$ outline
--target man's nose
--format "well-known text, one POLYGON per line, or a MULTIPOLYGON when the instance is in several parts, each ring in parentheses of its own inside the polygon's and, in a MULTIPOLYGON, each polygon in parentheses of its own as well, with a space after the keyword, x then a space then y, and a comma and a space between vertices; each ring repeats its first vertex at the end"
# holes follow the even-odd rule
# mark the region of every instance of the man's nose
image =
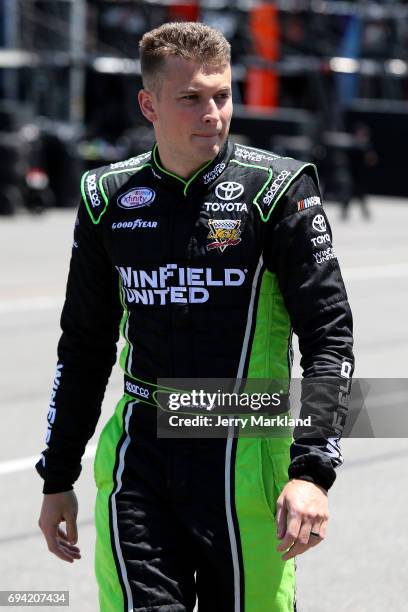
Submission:
POLYGON ((212 97, 208 102, 203 117, 203 121, 206 123, 214 124, 215 125, 218 123, 219 119, 219 110, 215 101, 212 97))

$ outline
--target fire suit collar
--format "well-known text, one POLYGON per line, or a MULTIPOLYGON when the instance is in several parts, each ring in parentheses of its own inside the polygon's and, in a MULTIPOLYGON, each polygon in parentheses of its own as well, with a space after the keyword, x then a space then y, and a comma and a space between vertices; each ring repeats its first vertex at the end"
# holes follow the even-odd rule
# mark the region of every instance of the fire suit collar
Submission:
POLYGON ((152 150, 151 161, 153 175, 165 184, 170 188, 178 193, 182 192, 185 197, 189 196, 194 192, 205 190, 221 175, 227 166, 233 151, 233 144, 227 140, 223 147, 215 158, 204 165, 199 169, 188 179, 182 178, 166 170, 162 167, 157 144, 155 144, 152 150))

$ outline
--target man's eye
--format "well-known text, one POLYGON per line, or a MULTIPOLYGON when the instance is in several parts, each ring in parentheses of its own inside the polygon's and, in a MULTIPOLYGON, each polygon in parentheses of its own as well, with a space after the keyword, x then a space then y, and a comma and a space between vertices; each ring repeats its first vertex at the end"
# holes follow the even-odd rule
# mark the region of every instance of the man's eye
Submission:
POLYGON ((228 93, 222 93, 215 96, 221 99, 228 99, 230 96, 230 94, 228 93))
POLYGON ((194 100, 198 97, 197 96, 193 94, 191 95, 187 95, 182 97, 182 99, 187 100, 194 100))

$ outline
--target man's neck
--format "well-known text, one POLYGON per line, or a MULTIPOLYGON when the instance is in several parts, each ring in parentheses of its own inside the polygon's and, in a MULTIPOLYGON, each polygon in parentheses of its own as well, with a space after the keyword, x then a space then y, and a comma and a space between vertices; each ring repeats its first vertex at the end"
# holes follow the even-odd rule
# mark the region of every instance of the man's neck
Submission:
POLYGON ((162 153, 159 144, 157 148, 160 160, 160 164, 164 170, 181 178, 187 180, 193 176, 197 171, 215 158, 204 160, 200 163, 192 161, 190 163, 175 159, 162 153))

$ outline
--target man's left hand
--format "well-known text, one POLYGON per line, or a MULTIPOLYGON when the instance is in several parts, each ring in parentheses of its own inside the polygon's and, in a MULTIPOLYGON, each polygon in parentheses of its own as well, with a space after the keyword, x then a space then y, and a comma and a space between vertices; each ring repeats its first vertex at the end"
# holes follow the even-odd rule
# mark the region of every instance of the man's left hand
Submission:
POLYGON ((276 516, 277 530, 277 537, 282 541, 276 550, 281 552, 288 551, 281 557, 285 561, 303 553, 321 542, 325 538, 329 516, 327 491, 315 484, 299 479, 293 479, 286 484, 277 501, 277 512, 276 516))

